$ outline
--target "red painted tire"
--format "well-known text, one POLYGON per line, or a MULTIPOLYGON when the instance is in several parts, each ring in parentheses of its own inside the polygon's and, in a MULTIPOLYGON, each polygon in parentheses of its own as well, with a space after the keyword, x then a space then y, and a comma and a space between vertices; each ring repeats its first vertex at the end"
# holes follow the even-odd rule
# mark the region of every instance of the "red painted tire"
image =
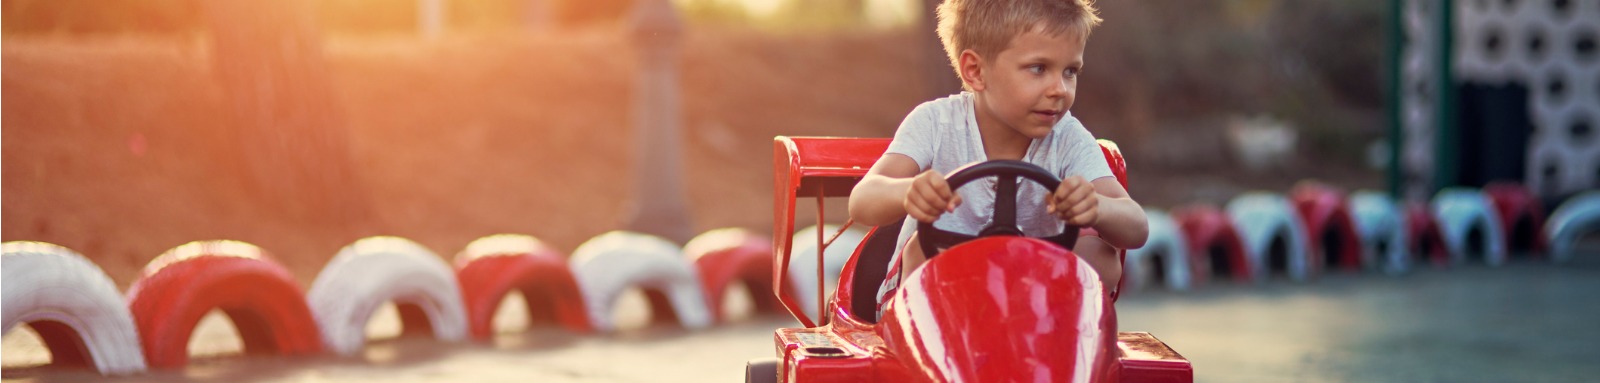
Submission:
POLYGON ((1237 282, 1250 282, 1254 280, 1253 272, 1254 268, 1245 252, 1243 241, 1228 216, 1216 207, 1207 205, 1190 205, 1176 208, 1172 214, 1179 224, 1188 244, 1192 270, 1191 276, 1194 285, 1204 285, 1215 273, 1224 272, 1237 282), (1214 270, 1224 266, 1226 270, 1214 270), (1212 250, 1217 250, 1218 254, 1212 254, 1212 250))
POLYGON ((307 354, 321 351, 319 333, 301 289, 288 271, 257 246, 237 241, 204 241, 185 244, 168 251, 150 262, 128 292, 129 305, 141 337, 145 355, 151 368, 174 368, 184 366, 188 361, 187 348, 190 337, 201 318, 212 309, 220 309, 230 318, 241 337, 247 353, 307 354))
POLYGON ((520 292, 527 305, 531 324, 558 324, 567 329, 583 333, 592 331, 581 291, 563 256, 534 237, 514 234, 501 234, 481 238, 470 243, 454 260, 457 278, 460 284, 468 319, 470 337, 479 340, 489 340, 493 335, 492 319, 505 296, 513 291, 520 292))
POLYGON ((714 322, 723 322, 725 313, 722 304, 726 291, 733 282, 741 282, 748 288, 756 310, 760 312, 781 313, 786 312, 773 291, 772 242, 769 238, 739 228, 724 228, 706 232, 689 241, 685 248, 685 255, 692 261, 699 274, 703 290, 714 322))
POLYGON ((1406 224, 1410 241, 1407 247, 1413 256, 1423 258, 1436 266, 1444 266, 1449 264, 1451 260, 1449 249, 1446 245, 1441 231, 1433 215, 1425 204, 1413 202, 1406 205, 1406 224))
POLYGON ((1494 208, 1498 211, 1504 240, 1509 250, 1528 251, 1536 255, 1545 253, 1548 245, 1543 235, 1543 226, 1546 220, 1541 202, 1531 191, 1521 184, 1506 182, 1494 182, 1485 186, 1483 190, 1489 197, 1494 208))
MULTIPOLYGON (((1292 189, 1291 198, 1307 231, 1310 248, 1320 254, 1314 254, 1313 259, 1322 259, 1327 266, 1337 265, 1346 270, 1357 270, 1375 265, 1375 261, 1363 258, 1360 236, 1351 215, 1347 199, 1343 192, 1323 184, 1312 182, 1301 182, 1292 189)), ((1315 269, 1324 265, 1314 265, 1315 269)))

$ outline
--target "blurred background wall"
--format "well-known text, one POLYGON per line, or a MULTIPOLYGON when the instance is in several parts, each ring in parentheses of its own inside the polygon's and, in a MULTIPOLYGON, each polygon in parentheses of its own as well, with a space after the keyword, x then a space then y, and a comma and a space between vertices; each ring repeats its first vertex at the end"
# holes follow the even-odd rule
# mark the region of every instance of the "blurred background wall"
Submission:
MULTIPOLYGON (((306 0, 263 2, 236 0, 3 0, 4 37, 4 240, 40 240, 62 244, 90 256, 122 283, 154 255, 186 241, 217 238, 245 239, 279 255, 301 278, 309 278, 340 247, 363 235, 404 235, 447 255, 477 237, 501 232, 532 233, 566 252, 593 235, 620 227, 635 196, 629 115, 637 66, 626 30, 627 0, 306 0)), ((1132 195, 1150 207, 1168 207, 1189 202, 1220 202, 1249 189, 1287 190, 1296 181, 1315 177, 1346 189, 1389 189, 1421 182, 1410 197, 1447 184, 1477 182, 1469 176, 1446 182, 1409 163, 1417 139, 1409 121, 1401 138, 1395 103, 1414 97, 1410 80, 1391 69, 1427 45, 1413 23, 1419 1, 1102 1, 1103 26, 1092 35, 1074 113, 1099 137, 1117 140, 1129 156, 1132 195), (1392 166, 1403 148, 1406 167, 1392 166)), ((694 233, 725 226, 770 229, 770 142, 774 135, 889 136, 910 108, 958 87, 932 33, 930 0, 679 0, 674 2, 685 23, 680 72, 683 174, 694 233)), ((1594 2, 1572 2, 1576 20, 1600 20, 1594 2)), ((1595 159, 1575 169, 1593 185, 1595 159)), ((1582 186, 1583 178, 1562 178, 1561 191, 1582 186)), ((1600 87, 1572 82, 1569 92, 1595 92, 1600 87)), ((1551 51, 1571 44, 1551 32, 1551 51)), ((1590 135, 1575 146, 1594 151, 1590 135)), ((1545 162, 1530 161, 1524 168, 1542 171, 1545 162)))

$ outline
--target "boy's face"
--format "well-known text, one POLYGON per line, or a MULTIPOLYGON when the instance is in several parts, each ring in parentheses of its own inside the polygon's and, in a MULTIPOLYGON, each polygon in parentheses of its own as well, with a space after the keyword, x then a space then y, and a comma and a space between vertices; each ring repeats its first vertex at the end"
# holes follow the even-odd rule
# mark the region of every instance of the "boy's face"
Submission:
POLYGON ((1055 124, 1062 119, 1074 102, 1077 77, 1083 66, 1083 55, 1086 39, 1072 33, 1063 33, 1052 36, 1035 28, 1012 39, 1009 46, 991 59, 982 60, 982 83, 973 89, 983 95, 983 103, 994 120, 1025 136, 1036 139, 1047 136, 1055 124))

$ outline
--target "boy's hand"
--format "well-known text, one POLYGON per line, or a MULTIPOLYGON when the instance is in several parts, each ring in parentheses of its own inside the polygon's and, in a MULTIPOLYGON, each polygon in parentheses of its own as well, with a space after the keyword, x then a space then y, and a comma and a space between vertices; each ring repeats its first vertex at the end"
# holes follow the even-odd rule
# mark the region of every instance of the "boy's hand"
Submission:
POLYGON ((1047 197, 1047 211, 1070 225, 1081 227, 1093 227, 1098 221, 1098 205, 1099 199, 1092 184, 1079 176, 1073 176, 1063 180, 1055 192, 1047 197))
POLYGON ((944 176, 938 172, 930 169, 914 177, 911 187, 907 191, 903 204, 908 215, 921 222, 931 223, 944 213, 952 211, 961 204, 960 197, 952 192, 944 176))

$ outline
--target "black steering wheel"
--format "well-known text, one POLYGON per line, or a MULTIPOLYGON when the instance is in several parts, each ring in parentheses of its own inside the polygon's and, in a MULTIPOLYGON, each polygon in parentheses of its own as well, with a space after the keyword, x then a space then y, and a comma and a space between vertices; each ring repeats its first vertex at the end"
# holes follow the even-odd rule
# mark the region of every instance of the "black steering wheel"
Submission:
MULTIPOLYGON (((981 237, 1000 236, 1026 236, 1017 224, 1017 177, 1025 178, 1043 186, 1052 193, 1059 187, 1060 179, 1042 168, 1028 162, 1012 160, 994 160, 968 165, 958 169, 946 178, 951 191, 978 179, 988 177, 997 177, 993 222, 974 234, 957 233, 937 228, 930 222, 918 222, 919 241, 927 259, 931 259, 946 248, 981 237)), ((1066 224, 1059 235, 1038 238, 1060 245, 1069 250, 1074 247, 1080 231, 1079 227, 1066 224)))

